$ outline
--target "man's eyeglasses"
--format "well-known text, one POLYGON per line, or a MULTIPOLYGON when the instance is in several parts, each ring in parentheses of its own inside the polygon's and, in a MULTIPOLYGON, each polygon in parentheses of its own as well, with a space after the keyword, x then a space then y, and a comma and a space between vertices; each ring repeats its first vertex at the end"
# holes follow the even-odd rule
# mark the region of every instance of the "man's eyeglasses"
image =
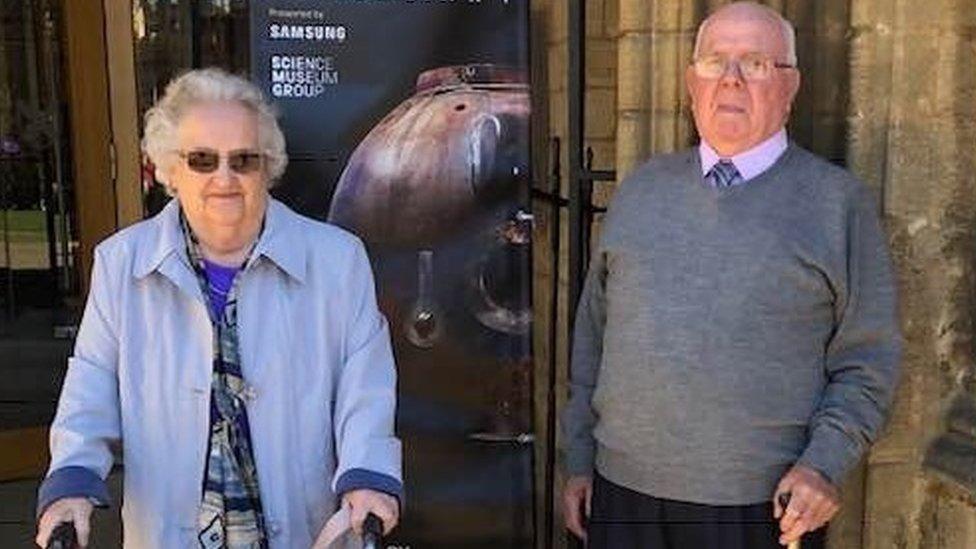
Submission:
MULTIPOLYGON (((220 153, 211 149, 200 148, 187 151, 179 151, 179 156, 184 159, 188 168, 193 171, 202 174, 210 174, 218 169, 221 157, 220 153)), ((240 175, 246 175, 251 174, 261 169, 265 155, 257 151, 246 149, 230 151, 226 156, 229 169, 240 175)))
POLYGON ((714 79, 721 78, 731 66, 737 67, 743 78, 748 81, 760 81, 769 79, 775 69, 790 69, 796 67, 790 64, 777 62, 763 54, 747 54, 737 58, 732 58, 719 54, 712 54, 697 58, 692 62, 697 76, 707 79, 714 79))

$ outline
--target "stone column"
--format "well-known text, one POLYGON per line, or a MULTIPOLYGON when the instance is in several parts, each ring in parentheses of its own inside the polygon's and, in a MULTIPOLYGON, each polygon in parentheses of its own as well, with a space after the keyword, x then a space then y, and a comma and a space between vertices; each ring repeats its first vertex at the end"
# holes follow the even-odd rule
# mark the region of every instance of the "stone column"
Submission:
POLYGON ((922 4, 907 0, 852 0, 851 94, 848 149, 850 167, 879 191, 901 288, 901 318, 906 341, 902 381, 886 436, 870 451, 866 478, 863 547, 883 549, 894 547, 976 548, 976 500, 953 484, 921 470, 921 459, 930 442, 942 432, 942 418, 949 403, 961 394, 973 393, 974 361, 973 335, 976 282, 976 180, 976 64, 976 0, 933 0, 922 4))
POLYGON ((618 69, 619 79, 617 93, 616 169, 620 180, 632 170, 650 151, 647 129, 650 125, 650 99, 652 86, 651 69, 652 18, 650 5, 640 0, 620 0, 620 13, 618 47, 618 69))
POLYGON ((653 153, 669 152, 687 146, 692 132, 684 81, 684 72, 690 61, 695 29, 703 11, 701 2, 690 2, 679 0, 620 0, 620 33, 618 45, 617 136, 616 168, 619 181, 653 153))

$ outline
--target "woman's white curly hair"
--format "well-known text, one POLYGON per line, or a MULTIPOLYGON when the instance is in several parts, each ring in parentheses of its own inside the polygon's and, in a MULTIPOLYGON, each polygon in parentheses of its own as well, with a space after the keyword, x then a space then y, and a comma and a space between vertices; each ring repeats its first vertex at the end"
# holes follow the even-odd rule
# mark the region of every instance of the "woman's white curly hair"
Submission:
POLYGON ((258 118, 258 132, 259 146, 266 157, 266 174, 271 187, 284 172, 288 161, 286 153, 284 135, 278 124, 276 110, 265 98, 260 89, 246 79, 217 68, 205 68, 188 71, 175 78, 167 85, 164 95, 146 112, 142 149, 156 167, 156 178, 163 183, 169 193, 174 195, 174 190, 167 180, 173 163, 176 159, 176 130, 181 119, 188 109, 197 104, 214 101, 236 101, 255 112, 258 118))

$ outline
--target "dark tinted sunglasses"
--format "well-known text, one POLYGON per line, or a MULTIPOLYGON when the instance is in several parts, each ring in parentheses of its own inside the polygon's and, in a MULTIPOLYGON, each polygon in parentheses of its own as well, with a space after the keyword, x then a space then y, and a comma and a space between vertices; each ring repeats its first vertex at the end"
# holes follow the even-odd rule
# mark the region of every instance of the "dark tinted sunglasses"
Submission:
MULTIPOLYGON (((202 174, 212 173, 218 169, 221 156, 219 152, 211 149, 195 149, 188 151, 180 151, 178 155, 185 160, 188 168, 195 172, 202 174)), ((231 151, 226 155, 228 166, 233 172, 242 175, 250 174, 259 170, 262 166, 264 155, 254 150, 243 149, 231 151)))

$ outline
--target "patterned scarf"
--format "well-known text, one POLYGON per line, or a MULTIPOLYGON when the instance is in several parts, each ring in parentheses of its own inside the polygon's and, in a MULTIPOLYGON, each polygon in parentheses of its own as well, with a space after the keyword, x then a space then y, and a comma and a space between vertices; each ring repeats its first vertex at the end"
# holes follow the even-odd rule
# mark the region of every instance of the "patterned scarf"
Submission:
MULTIPOLYGON (((268 547, 265 522, 263 517, 256 468, 253 457, 246 406, 250 389, 242 377, 239 359, 237 320, 237 282, 240 278, 235 276, 222 315, 215 315, 212 307, 208 307, 214 329, 214 361, 211 399, 209 444, 203 484, 203 496, 198 519, 198 540, 204 549, 264 549, 268 547)), ((205 299, 210 300, 202 253, 195 236, 181 212, 181 222, 186 242, 187 253, 196 273, 205 299)))

